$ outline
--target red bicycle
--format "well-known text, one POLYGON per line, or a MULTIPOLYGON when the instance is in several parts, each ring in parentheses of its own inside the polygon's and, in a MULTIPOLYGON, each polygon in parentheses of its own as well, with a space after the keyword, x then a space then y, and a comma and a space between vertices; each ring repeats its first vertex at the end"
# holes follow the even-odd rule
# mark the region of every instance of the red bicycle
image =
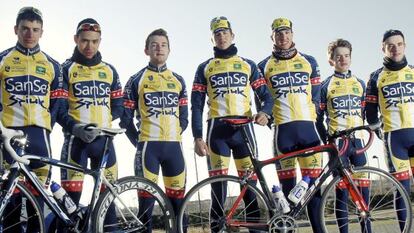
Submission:
POLYGON ((348 162, 344 162, 341 156, 346 150, 355 131, 362 130, 369 132, 369 140, 365 147, 356 152, 361 153, 367 150, 372 143, 374 136, 373 132, 379 125, 362 126, 338 132, 330 136, 330 143, 280 155, 270 159, 260 161, 246 133, 245 127, 250 123, 252 119, 223 119, 226 123, 242 128, 244 140, 249 149, 253 166, 248 174, 240 178, 235 176, 225 175, 213 176, 202 181, 193 187, 186 195, 181 209, 178 215, 178 223, 180 232, 232 232, 261 231, 274 233, 279 232, 307 232, 310 223, 303 220, 303 211, 309 202, 318 190, 322 190, 322 196, 320 208, 320 219, 324 232, 344 232, 344 228, 349 232, 410 232, 412 221, 412 212, 410 199, 408 194, 400 183, 388 173, 380 169, 366 166, 362 167, 354 167, 348 162), (295 205, 290 201, 290 212, 285 214, 277 208, 278 204, 274 199, 262 171, 263 166, 274 165, 275 161, 293 157, 308 156, 326 151, 329 156, 329 161, 315 182, 309 187, 301 201, 295 205), (340 201, 336 196, 336 189, 340 186, 348 191, 349 195, 347 202, 340 201), (334 141, 334 140, 341 137, 344 142, 342 148, 338 148, 334 141), (216 193, 213 187, 221 184, 225 192, 216 193), (345 211, 345 217, 338 219, 336 212, 345 211), (245 198, 246 193, 253 193, 256 197, 252 199, 245 198), (396 202, 397 198, 402 204, 397 209, 396 202), (255 184, 257 179, 259 187, 255 184))

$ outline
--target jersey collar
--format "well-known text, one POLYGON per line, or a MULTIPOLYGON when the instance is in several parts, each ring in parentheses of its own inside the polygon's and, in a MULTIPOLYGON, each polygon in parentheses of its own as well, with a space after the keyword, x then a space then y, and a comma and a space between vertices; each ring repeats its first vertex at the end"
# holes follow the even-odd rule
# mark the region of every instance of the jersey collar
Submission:
POLYGON ((334 74, 334 76, 339 78, 346 79, 352 77, 352 74, 350 70, 349 70, 347 74, 346 72, 346 74, 335 71, 334 74))
POLYGON ((154 65, 150 63, 148 65, 148 69, 155 72, 162 72, 166 70, 167 70, 167 68, 166 64, 163 65, 159 67, 154 65))
POLYGON ((15 47, 18 51, 25 55, 29 55, 27 56, 33 55, 39 52, 40 50, 40 46, 38 45, 37 44, 34 48, 30 49, 26 48, 22 45, 19 43, 17 43, 15 47))

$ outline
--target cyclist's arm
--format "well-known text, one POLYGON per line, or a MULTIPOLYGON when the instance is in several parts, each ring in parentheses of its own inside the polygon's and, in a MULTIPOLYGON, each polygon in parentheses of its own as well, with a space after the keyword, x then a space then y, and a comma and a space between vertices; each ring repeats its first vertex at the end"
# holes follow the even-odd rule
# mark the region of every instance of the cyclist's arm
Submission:
POLYGON ((54 72, 54 76, 52 81, 50 85, 50 101, 49 110, 51 117, 51 128, 57 120, 58 121, 60 125, 61 118, 60 117, 60 113, 62 109, 60 109, 64 107, 65 102, 67 102, 67 89, 65 89, 62 76, 62 69, 60 65, 56 62, 52 62, 53 64, 54 72))
POLYGON ((204 73, 204 64, 202 64, 198 67, 193 84, 191 95, 191 103, 192 125, 192 131, 194 139, 202 138, 203 129, 202 125, 203 117, 203 111, 205 103, 207 86, 207 82, 204 73))
POLYGON ((315 110, 319 108, 320 94, 321 83, 320 72, 318 64, 314 57, 308 55, 304 56, 307 58, 310 63, 312 68, 312 72, 310 76, 310 79, 312 91, 312 102, 313 102, 315 106, 315 110))
POLYGON ((251 61, 249 61, 249 63, 251 67, 251 71, 250 84, 255 94, 255 98, 257 98, 256 102, 257 104, 256 109, 257 107, 258 112, 262 112, 266 114, 267 116, 271 116, 272 114, 272 110, 274 102, 270 92, 266 83, 266 81, 256 64, 251 61))
POLYGON ((322 81, 320 92, 320 100, 319 105, 317 109, 317 117, 316 124, 317 130, 320 136, 324 143, 326 143, 327 135, 326 128, 324 124, 324 117, 327 112, 326 105, 327 107, 327 89, 329 82, 329 77, 328 79, 323 82, 322 81))
POLYGON ((131 77, 127 84, 126 83, 123 101, 124 109, 123 113, 120 118, 120 127, 126 129, 126 134, 131 143, 135 146, 136 146, 138 139, 139 133, 134 123, 134 113, 136 109, 137 111, 138 97, 137 93, 138 89, 135 81, 134 77, 135 76, 131 77))
POLYGON ((114 67, 110 66, 113 72, 113 81, 111 87, 111 112, 112 120, 114 120, 118 118, 122 115, 123 111, 122 85, 121 84, 118 73, 114 67))
POLYGON ((374 73, 375 74, 372 74, 368 82, 366 90, 366 94, 365 101, 366 99, 365 114, 368 123, 370 124, 374 124, 378 122, 379 121, 378 110, 379 105, 378 104, 378 97, 377 80, 378 76, 374 73))
POLYGON ((181 85, 181 90, 179 94, 179 121, 181 129, 181 134, 185 131, 188 125, 188 98, 187 94, 186 87, 184 80, 182 77, 174 73, 174 74, 177 78, 179 81, 181 85))
POLYGON ((71 62, 72 61, 68 60, 63 64, 62 65, 62 93, 66 97, 62 99, 60 104, 59 113, 57 117, 57 122, 61 125, 63 129, 69 132, 73 132, 72 131, 73 126, 77 123, 70 115, 69 117, 69 107, 68 96, 69 84, 68 69, 67 69, 71 62))

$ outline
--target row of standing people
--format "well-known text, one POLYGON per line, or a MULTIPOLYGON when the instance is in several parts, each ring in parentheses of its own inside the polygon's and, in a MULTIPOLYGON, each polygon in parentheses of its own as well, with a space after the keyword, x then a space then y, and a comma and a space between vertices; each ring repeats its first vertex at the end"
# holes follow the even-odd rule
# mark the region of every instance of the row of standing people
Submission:
MULTIPOLYGON (((409 189, 410 152, 414 143, 409 141, 413 130, 410 97, 413 73, 404 56, 405 43, 403 34, 397 30, 386 31, 383 39, 384 67, 373 73, 369 81, 366 95, 363 81, 355 77, 349 70, 352 48, 349 42, 342 40, 334 41, 329 48, 329 62, 335 69, 335 73, 321 84, 317 62, 313 57, 296 51, 293 41, 292 21, 284 18, 275 19, 272 24, 272 39, 274 47, 271 55, 257 65, 250 60, 237 56, 237 48, 233 43, 234 35, 229 21, 224 17, 216 17, 210 23, 214 44, 214 57, 198 66, 191 93, 192 127, 196 153, 207 158, 209 175, 227 174, 231 151, 240 176, 252 165, 240 133, 219 121, 223 117, 253 117, 259 125, 274 124, 274 155, 320 144, 326 137, 323 117, 326 113, 329 132, 362 124, 366 113, 369 124, 378 121, 378 110, 383 115, 389 170, 409 189), (206 98, 209 105, 207 139, 203 139, 202 117, 206 98), (257 101, 258 113, 253 116, 251 107, 252 89, 257 101)), ((62 125, 65 132, 65 141, 62 151, 62 159, 85 166, 89 157, 93 166, 102 149, 101 140, 94 131, 85 130, 85 124, 93 123, 101 127, 110 127, 113 120, 121 117, 121 127, 127 128, 127 137, 136 148, 135 173, 157 182, 160 165, 163 173, 166 192, 177 212, 185 191, 185 165, 181 142, 181 135, 188 125, 187 94, 183 78, 165 67, 170 49, 167 33, 163 29, 156 30, 147 37, 144 51, 150 58, 149 65, 131 77, 126 86, 123 94, 118 75, 114 67, 103 61, 99 49, 101 37, 101 27, 96 20, 89 18, 78 23, 74 40, 76 44, 72 57, 61 66, 41 50, 38 43, 43 31, 43 19, 40 11, 32 7, 26 7, 19 11, 16 21, 15 32, 18 38, 16 46, 0 53, 1 103, 1 120, 5 126, 23 130, 32 141, 26 152, 50 157, 50 132, 55 121, 62 125), (140 122, 137 129, 134 122, 135 115, 140 122)), ((296 183, 295 160, 287 160, 277 164, 278 175, 285 195, 296 183)), ((83 175, 62 170, 61 174, 63 186, 75 201, 79 201, 83 184, 83 175)), ((312 181, 320 174, 322 163, 320 154, 298 159, 302 174, 310 177, 312 181)), ((110 180, 117 179, 117 163, 114 149, 112 144, 106 174, 110 180)), ((319 233, 318 218, 315 206, 319 204, 320 193, 311 202, 308 209, 313 230, 319 233)), ((32 163, 32 168, 46 185, 49 175, 49 168, 32 163)), ((351 162, 356 165, 365 165, 366 157, 350 154, 351 162)), ((363 142, 360 137, 353 142, 354 147, 361 146, 363 142)), ((140 199, 143 205, 152 205, 151 200, 140 199)), ((253 126, 249 132, 254 140, 253 126)), ((6 162, 12 163, 6 154, 6 162)))

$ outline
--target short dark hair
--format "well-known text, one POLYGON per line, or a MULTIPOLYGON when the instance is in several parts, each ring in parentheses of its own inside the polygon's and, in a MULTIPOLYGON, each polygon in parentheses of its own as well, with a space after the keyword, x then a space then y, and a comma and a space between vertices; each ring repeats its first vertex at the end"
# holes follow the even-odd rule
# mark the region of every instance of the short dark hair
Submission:
POLYGON ((43 22, 42 13, 37 8, 31 7, 24 7, 19 10, 16 20, 16 25, 17 27, 22 20, 26 20, 31 21, 31 22, 36 21, 40 22, 43 27, 43 22))
POLYGON ((399 30, 393 29, 389 29, 391 30, 388 30, 384 33, 382 42, 386 42, 384 41, 386 40, 390 37, 393 36, 398 35, 402 36, 404 42, 405 40, 403 33, 399 30))
POLYGON ((349 49, 350 51, 350 55, 352 52, 352 46, 350 42, 346 40, 342 39, 338 39, 334 41, 330 43, 329 42, 328 51, 328 55, 329 59, 333 59, 334 53, 336 48, 340 47, 344 47, 349 49))
POLYGON ((145 43, 145 49, 149 49, 150 38, 153 36, 163 36, 167 39, 168 47, 169 48, 170 48, 169 39, 167 33, 164 29, 160 28, 158 29, 157 29, 150 33, 147 37, 145 43))

